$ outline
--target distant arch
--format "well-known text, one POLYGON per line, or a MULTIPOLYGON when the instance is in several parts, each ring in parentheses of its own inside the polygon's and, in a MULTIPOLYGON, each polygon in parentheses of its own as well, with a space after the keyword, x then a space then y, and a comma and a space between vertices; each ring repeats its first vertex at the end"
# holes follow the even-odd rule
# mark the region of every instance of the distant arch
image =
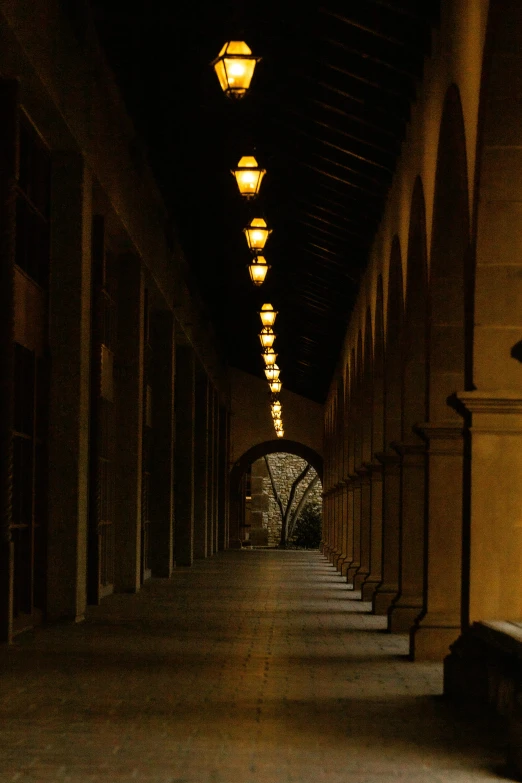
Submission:
POLYGON ((315 450, 303 444, 296 441, 281 439, 274 439, 257 444, 246 451, 233 466, 230 473, 230 488, 232 493, 239 491, 241 479, 245 472, 252 463, 265 456, 272 453, 287 453, 296 455, 309 462, 316 471, 321 481, 323 478, 323 459, 315 450))

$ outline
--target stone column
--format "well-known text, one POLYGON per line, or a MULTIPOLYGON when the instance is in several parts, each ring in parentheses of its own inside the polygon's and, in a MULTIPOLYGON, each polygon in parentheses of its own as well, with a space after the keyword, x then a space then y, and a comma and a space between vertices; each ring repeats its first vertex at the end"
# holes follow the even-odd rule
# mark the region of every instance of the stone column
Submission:
POLYGON ((428 517, 426 539, 426 594, 425 599, 426 613, 411 631, 411 655, 417 660, 442 660, 448 652, 449 645, 458 637, 461 625, 462 595, 462 531, 464 442, 462 425, 450 420, 443 424, 426 424, 418 428, 428 442, 427 459, 427 499, 428 517))
POLYGON ((91 204, 92 188, 91 175, 85 168, 81 155, 74 153, 58 153, 53 156, 51 192, 51 268, 49 298, 49 337, 52 360, 50 383, 48 461, 48 576, 47 619, 79 621, 83 618, 86 604, 88 511, 90 342, 91 318, 91 204))
POLYGON ((194 436, 195 414, 195 368, 194 353, 192 347, 178 338, 176 346, 175 398, 175 421, 174 498, 175 518, 174 556, 176 566, 192 566, 194 552, 194 436))
POLYGON ((209 425, 209 392, 207 376, 203 369, 198 368, 196 372, 195 407, 195 445, 194 468, 194 558, 206 558, 208 553, 207 546, 208 504, 208 487, 209 473, 208 469, 209 425))
POLYGON ((214 391, 214 476, 213 480, 214 486, 213 509, 213 552, 219 551, 219 513, 220 477, 220 462, 219 439, 219 396, 217 391, 214 391))
POLYGON ((389 611, 388 629, 392 632, 409 632, 423 610, 424 600, 424 583, 425 573, 424 562, 426 513, 425 483, 426 473, 426 448, 424 443, 401 443, 397 448, 401 457, 401 502, 402 506, 399 550, 400 554, 399 575, 399 595, 389 611))
POLYGON ((14 262, 15 255, 16 169, 18 134, 18 84, 14 81, 0 80, 0 105, 2 109, 2 122, 0 126, 0 642, 11 642, 13 630, 13 603, 14 547, 11 537, 13 476, 14 360, 14 262))
POLYGON ((361 482, 360 477, 356 471, 352 477, 353 505, 353 554, 351 562, 346 573, 348 583, 353 583, 354 578, 360 566, 361 534, 361 482))
POLYGON ((152 403, 153 428, 154 434, 152 446, 151 461, 152 466, 149 504, 150 508, 150 558, 152 575, 156 577, 171 577, 174 561, 174 437, 175 433, 174 410, 175 352, 174 320, 172 314, 166 311, 154 311, 151 315, 151 328, 154 357, 152 371, 152 387, 154 391, 152 403))
POLYGON ((135 592, 140 589, 141 578, 143 441, 144 306, 144 285, 141 259, 135 255, 128 254, 119 258, 118 297, 118 348, 117 352, 115 413, 117 422, 115 460, 115 590, 122 592, 135 592))
POLYGON ((398 454, 390 451, 376 455, 383 465, 383 496, 382 581, 374 593, 372 604, 374 614, 381 615, 386 615, 399 590, 399 543, 400 521, 400 491, 401 487, 400 470, 400 458, 398 454))
POLYGON ((471 438, 471 483, 469 589, 469 622, 494 620, 519 621, 522 617, 522 393, 515 391, 493 392, 473 391, 460 393, 458 397, 472 415, 471 438))
POLYGON ((353 560, 353 492, 354 492, 352 479, 348 478, 344 482, 344 511, 345 515, 344 522, 344 534, 346 546, 345 553, 345 557, 341 565, 341 576, 346 576, 353 560))
POLYGON ((341 520, 340 543, 341 554, 339 556, 336 563, 336 568, 342 573, 343 566, 347 559, 347 489, 345 481, 343 479, 341 490, 341 520))
POLYGON ((218 502, 218 512, 217 524, 218 532, 218 551, 222 551, 228 548, 228 532, 226 522, 226 499, 228 472, 227 445, 227 431, 226 420, 227 416, 225 406, 219 406, 219 436, 218 440, 219 458, 219 470, 218 483, 219 487, 218 502))
POLYGON ((353 579, 354 589, 357 590, 361 589, 370 572, 371 521, 371 491, 370 472, 365 464, 357 472, 359 476, 361 490, 361 516, 360 539, 360 565, 353 579))
POLYGON ((371 519, 370 538, 369 574, 361 588, 361 597, 363 601, 372 601, 375 592, 382 579, 382 543, 383 533, 382 529, 383 511, 383 467, 381 463, 375 461, 366 465, 369 474, 370 486, 371 519))
POLYGON ((210 381, 208 381, 208 418, 207 463, 207 556, 211 556, 214 552, 214 494, 215 490, 214 481, 215 457, 214 452, 214 390, 210 381))

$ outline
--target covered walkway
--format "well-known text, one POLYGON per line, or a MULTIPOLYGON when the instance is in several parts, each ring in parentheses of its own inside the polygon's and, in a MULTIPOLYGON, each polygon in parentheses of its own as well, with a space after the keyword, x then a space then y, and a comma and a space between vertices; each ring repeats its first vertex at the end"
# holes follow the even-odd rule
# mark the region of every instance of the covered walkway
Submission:
POLYGON ((115 594, 89 610, 86 622, 73 626, 58 626, 17 638, 13 646, 0 647, 0 783, 87 782, 190 783, 340 783, 348 780, 357 783, 467 783, 502 779, 503 750, 490 725, 442 699, 442 666, 437 663, 410 663, 407 636, 385 632, 386 618, 374 616, 320 553, 295 551, 228 551, 188 568, 178 568, 170 580, 152 580, 136 595, 115 594))

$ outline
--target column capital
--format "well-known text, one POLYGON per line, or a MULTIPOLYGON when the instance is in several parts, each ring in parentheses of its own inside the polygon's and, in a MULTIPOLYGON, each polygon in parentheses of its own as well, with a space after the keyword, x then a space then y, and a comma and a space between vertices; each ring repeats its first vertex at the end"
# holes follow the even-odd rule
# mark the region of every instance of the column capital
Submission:
POLYGON ((408 457, 424 456, 426 449, 426 444, 417 439, 417 442, 411 442, 403 441, 399 442, 395 441, 390 444, 393 449, 398 453, 403 460, 408 457))
POLYGON ((400 461, 399 454, 392 450, 388 450, 383 452, 376 452, 374 456, 384 467, 390 467, 395 465, 399 465, 400 461))
POLYGON ((375 461, 367 462, 363 463, 363 464, 371 479, 381 477, 383 470, 383 466, 381 462, 375 461))
POLYGON ((522 396, 519 391, 506 390, 483 391, 477 390, 457 393, 456 398, 468 413, 472 413, 472 425, 471 430, 474 432, 505 433, 522 434, 522 396))

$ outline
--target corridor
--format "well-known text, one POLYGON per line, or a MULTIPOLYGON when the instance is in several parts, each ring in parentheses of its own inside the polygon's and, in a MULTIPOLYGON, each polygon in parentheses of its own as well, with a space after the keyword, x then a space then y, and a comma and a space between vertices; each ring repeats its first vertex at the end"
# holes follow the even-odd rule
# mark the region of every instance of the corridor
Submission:
POLYGON ((17 638, 13 647, 0 647, 0 782, 143 783, 339 783, 443 783, 465 783, 503 779, 503 749, 488 724, 441 699, 442 668, 439 664, 411 663, 407 658, 407 636, 386 634, 384 618, 372 616, 331 565, 316 551, 228 551, 188 568, 177 568, 171 580, 152 580, 136 595, 117 594, 89 610, 85 624, 56 626, 17 638))

